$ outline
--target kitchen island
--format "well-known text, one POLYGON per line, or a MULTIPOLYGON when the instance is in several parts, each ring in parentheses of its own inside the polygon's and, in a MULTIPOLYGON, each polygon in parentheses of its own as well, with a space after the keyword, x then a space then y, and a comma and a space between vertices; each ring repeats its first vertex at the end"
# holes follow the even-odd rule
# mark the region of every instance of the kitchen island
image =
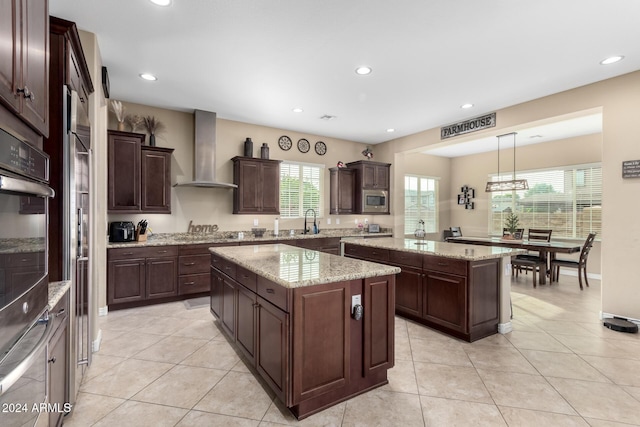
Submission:
POLYGON ((370 239, 343 239, 341 243, 344 256, 397 266, 402 270, 396 280, 396 314, 400 315, 464 340, 471 342, 499 332, 504 333, 511 331, 510 290, 510 279, 504 277, 510 263, 510 257, 525 252, 518 249, 457 244, 415 239, 392 238, 370 239))
POLYGON ((211 247, 211 311, 229 338, 244 355, 248 362, 296 417, 300 419, 354 396, 387 383, 387 370, 394 366, 394 316, 395 276, 401 268, 371 262, 349 259, 318 251, 281 244, 211 247))

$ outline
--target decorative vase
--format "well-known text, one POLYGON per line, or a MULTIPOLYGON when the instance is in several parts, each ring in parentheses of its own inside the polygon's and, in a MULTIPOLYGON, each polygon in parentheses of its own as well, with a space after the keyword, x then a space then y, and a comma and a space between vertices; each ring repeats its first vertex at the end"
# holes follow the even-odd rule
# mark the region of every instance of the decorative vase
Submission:
POLYGON ((154 147, 156 146, 156 139, 154 134, 150 134, 149 141, 149 146, 154 147))
POLYGON ((117 130, 120 131, 125 131, 125 123, 123 121, 119 121, 117 125, 117 130))
POLYGON ((253 157, 253 143, 251 139, 252 138, 246 138, 246 139, 244 143, 244 156, 247 157, 253 157))
POLYGON ((261 147, 261 158, 264 159, 269 159, 269 147, 267 143, 263 143, 261 147))

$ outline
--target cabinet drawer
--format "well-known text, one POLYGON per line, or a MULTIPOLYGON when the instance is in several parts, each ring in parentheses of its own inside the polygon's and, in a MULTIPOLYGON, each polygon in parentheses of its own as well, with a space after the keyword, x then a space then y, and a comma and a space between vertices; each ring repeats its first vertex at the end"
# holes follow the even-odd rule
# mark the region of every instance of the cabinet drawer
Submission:
POLYGON ((203 274, 197 274, 187 275, 179 277, 179 295, 185 295, 206 292, 210 292, 210 273, 208 272, 203 274))
POLYGON ((69 290, 64 295, 50 312, 50 316, 53 316, 55 319, 56 329, 61 325, 65 323, 69 314, 69 290))
POLYGON ((424 269, 427 270, 450 273, 458 275, 466 276, 467 270, 467 261, 463 260, 459 260, 442 257, 426 256, 424 258, 424 269))
POLYGON ((286 312, 288 312, 288 289, 260 276, 257 276, 257 291, 258 295, 265 299, 286 312))
POLYGON ((423 255, 418 253, 414 253, 398 251, 390 250, 389 253, 389 261, 394 264, 404 265, 422 269, 423 261, 423 255))
POLYGON ((221 272, 234 279, 236 278, 236 264, 218 255, 212 254, 211 259, 211 266, 217 269, 221 272))
POLYGON ((236 266, 236 280, 243 285, 255 293, 257 290, 257 277, 256 273, 250 271, 240 266, 236 266))
POLYGON ((366 247, 356 245, 346 244, 345 247, 345 254, 364 259, 368 260, 377 261, 389 261, 389 250, 385 249, 366 247))
POLYGON ((24 253, 17 253, 9 255, 6 260, 6 267, 29 267, 33 266, 44 265, 44 252, 26 252, 24 253))
POLYGON ((154 246, 152 247, 138 247, 126 248, 108 249, 108 261, 115 260, 138 258, 160 257, 169 256, 178 256, 178 246, 154 246))
POLYGON ((206 273, 208 274, 209 268, 210 255, 206 254, 201 255, 179 256, 179 275, 206 273))
POLYGON ((188 255, 211 255, 209 248, 212 247, 233 246, 237 246, 239 244, 236 242, 229 242, 225 243, 201 243, 195 244, 179 245, 179 256, 188 255))

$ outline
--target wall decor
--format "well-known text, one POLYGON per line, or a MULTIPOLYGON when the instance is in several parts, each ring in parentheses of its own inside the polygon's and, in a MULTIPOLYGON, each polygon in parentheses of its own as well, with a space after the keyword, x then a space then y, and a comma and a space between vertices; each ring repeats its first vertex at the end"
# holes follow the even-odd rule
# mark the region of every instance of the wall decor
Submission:
POLYGON ((278 144, 281 149, 285 151, 288 151, 292 146, 292 141, 288 136, 284 135, 278 139, 278 144))
POLYGON ((472 210, 474 209, 475 205, 472 199, 475 197, 475 190, 467 185, 461 186, 461 192, 458 196, 458 205, 464 205, 465 209, 472 210))
POLYGON ((485 129, 496 126, 496 113, 494 112, 467 120, 441 127, 441 139, 445 139, 485 129))
POLYGON ((326 154, 327 150, 326 144, 324 142, 320 141, 317 141, 315 145, 315 151, 318 155, 322 155, 326 154))
POLYGON ((299 139, 297 143, 298 149, 299 151, 303 153, 307 153, 310 149, 310 144, 308 140, 303 138, 301 139, 299 139))
POLYGON ((640 160, 634 160, 630 161, 622 161, 622 178, 640 178, 640 160))

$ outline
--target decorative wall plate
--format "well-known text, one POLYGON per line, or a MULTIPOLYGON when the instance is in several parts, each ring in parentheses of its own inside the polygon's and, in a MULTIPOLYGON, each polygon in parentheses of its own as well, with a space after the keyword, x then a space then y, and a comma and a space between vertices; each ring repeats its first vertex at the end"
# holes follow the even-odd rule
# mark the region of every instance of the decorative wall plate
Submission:
POLYGON ((278 143, 279 146, 282 150, 287 151, 292 147, 292 142, 290 138, 288 136, 284 135, 279 138, 278 143))
POLYGON ((315 151, 318 155, 322 155, 326 154, 327 150, 326 144, 324 142, 320 141, 317 141, 315 145, 315 151))
POLYGON ((303 138, 297 141, 299 142, 297 144, 299 151, 303 153, 307 153, 310 149, 310 144, 308 140, 303 138))

